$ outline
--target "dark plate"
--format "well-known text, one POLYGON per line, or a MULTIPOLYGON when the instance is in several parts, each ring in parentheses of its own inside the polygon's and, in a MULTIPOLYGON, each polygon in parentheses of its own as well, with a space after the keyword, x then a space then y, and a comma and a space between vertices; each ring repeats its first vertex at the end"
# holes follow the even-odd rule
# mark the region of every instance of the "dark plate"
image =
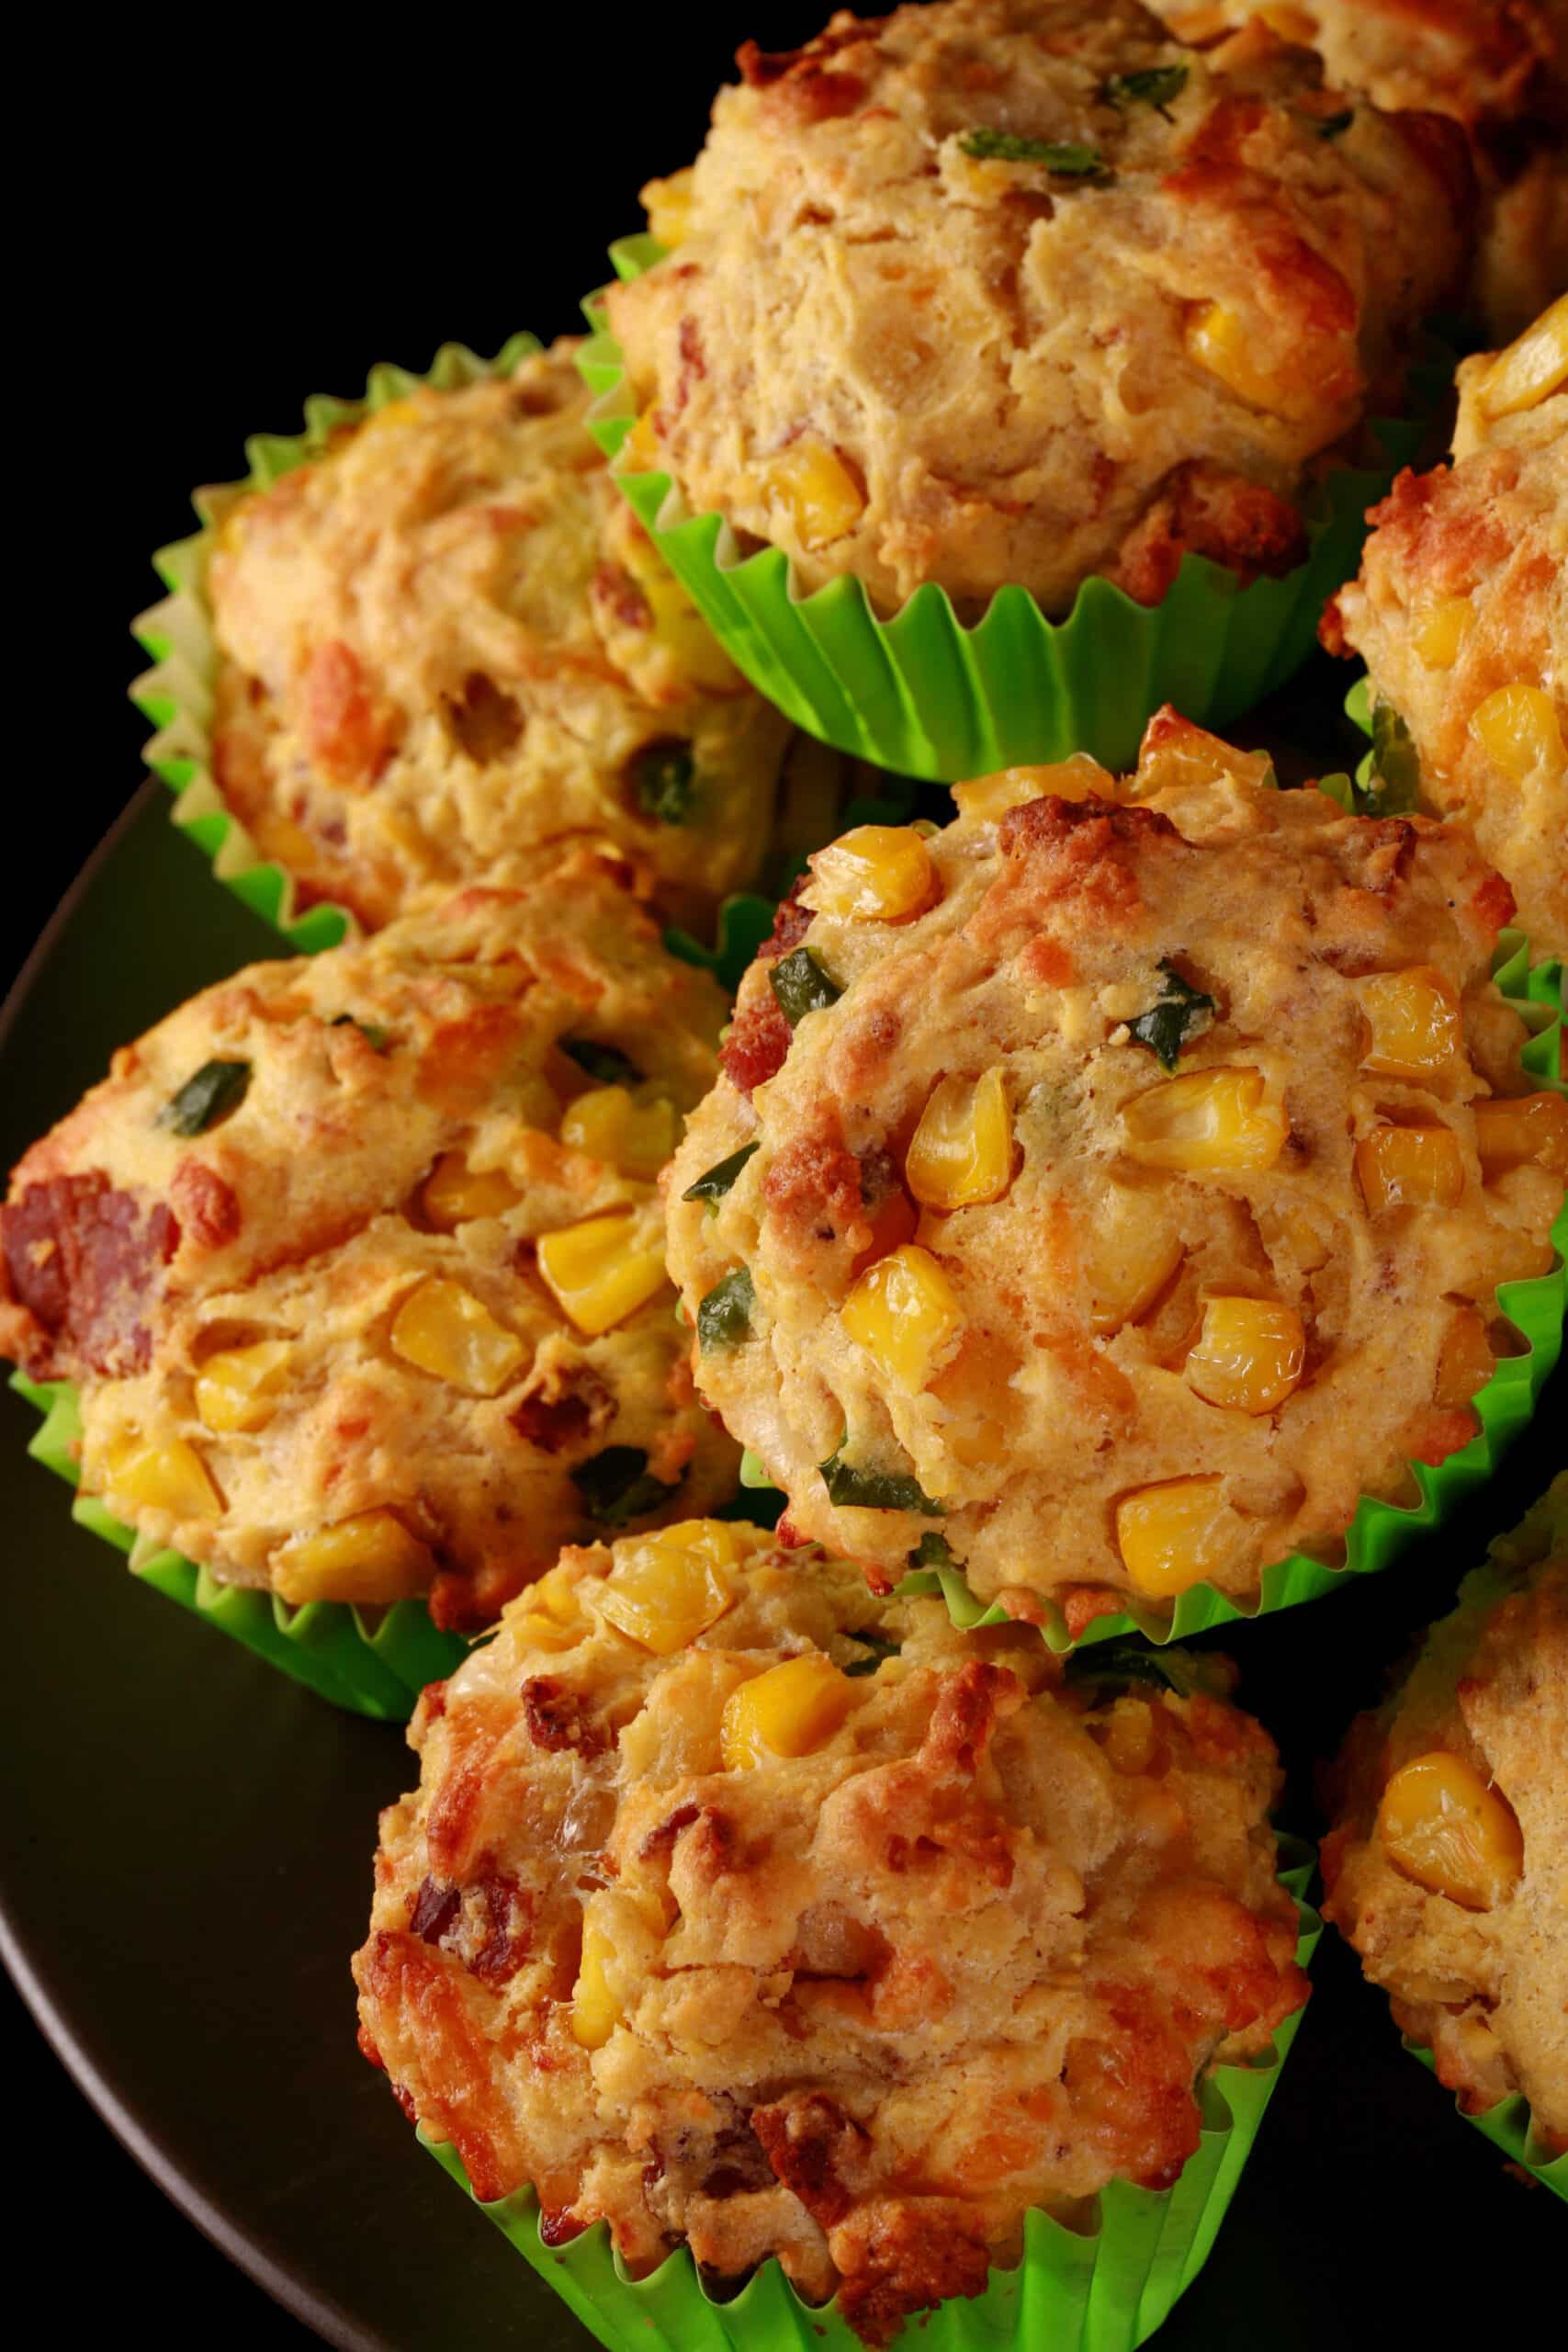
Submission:
MULTIPOLYGON (((0 1396, 0 1487, 10 1532, 0 1589, 0 1653, 8 1667, 0 1726, 0 1928, 11 1970, 59 2054, 114 2131, 183 2211, 280 2301, 336 2345, 405 2352, 476 2352, 525 2340, 542 2352, 588 2342, 566 2312, 420 2152, 383 2083, 356 2054, 347 1958, 364 1932, 377 1811, 412 1778, 400 1734, 333 1711, 131 1579, 114 1553, 70 1521, 66 1489, 23 1455, 35 1417, 9 1394, 0 1396)), ((1399 2045, 1384 2008, 1331 1936, 1321 1950, 1313 2005, 1213 2258, 1161 2336, 1168 2352, 1306 2352, 1326 2339, 1369 2346, 1393 2333, 1436 2346, 1548 2302, 1565 2234, 1562 2206, 1507 2177, 1496 2154, 1399 2045)), ((100 1073, 110 1051, 189 992, 276 943, 206 877, 151 787, 109 842, 20 983, 6 1020, 0 1119, 6 1166, 100 1073)), ((1506 1472, 1450 1529, 1360 1589, 1236 1632, 1245 1700, 1272 1728, 1292 1770, 1285 1818, 1314 1828, 1311 1769, 1495 1531, 1517 1519, 1556 1466, 1568 1386, 1560 1373, 1506 1472)), ((89 2178, 34 2183, 40 2206, 64 2189, 78 2212, 89 2178)))

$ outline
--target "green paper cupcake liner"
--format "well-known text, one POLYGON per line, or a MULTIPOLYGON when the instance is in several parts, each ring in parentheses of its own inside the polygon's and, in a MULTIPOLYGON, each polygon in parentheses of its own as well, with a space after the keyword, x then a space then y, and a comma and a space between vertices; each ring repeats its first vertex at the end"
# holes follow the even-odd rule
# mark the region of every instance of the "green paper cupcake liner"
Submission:
MULTIPOLYGON (((1552 2157, 1536 2130, 1530 2104, 1522 2095, 1515 2095, 1479 2113, 1471 2113, 1456 2097, 1454 2103, 1457 2114, 1497 2146, 1511 2162, 1568 2203, 1568 2151, 1552 2157)), ((1436 2076, 1436 2063, 1431 2050, 1404 2037, 1404 2048, 1436 2076)))
MULTIPOLYGON (((188 1610, 281 1671, 345 1710, 383 1721, 405 1722, 423 1685, 450 1674, 470 1651, 467 1639, 437 1630, 422 1602, 408 1600, 378 1612, 325 1601, 291 1608, 272 1594, 221 1584, 207 1570, 171 1550, 142 1549, 136 1537, 96 1498, 77 1494, 72 1517, 129 1555, 130 1569, 140 1581, 188 1610)), ((46 1417, 28 1445, 28 1454, 75 1487, 80 1477, 74 1450, 81 1432, 77 1399, 73 1383, 36 1384, 18 1372, 9 1385, 46 1417)))
MULTIPOLYGON (((1022 587, 1003 586, 973 628, 960 622, 945 591, 928 582, 889 620, 878 619, 860 582, 841 576, 806 596, 795 592, 785 555, 768 544, 748 554, 717 513, 693 514, 667 472, 621 473, 619 482, 660 550, 735 662, 791 720, 842 751, 902 773, 951 783, 1013 764, 1050 762, 1087 750, 1115 772, 1131 769, 1146 719, 1168 701, 1197 723, 1221 727, 1280 686, 1311 652, 1325 599, 1357 571, 1368 508, 1419 451, 1430 416, 1452 376, 1448 351, 1410 371, 1411 420, 1376 420, 1371 428, 1384 462, 1329 471, 1310 503, 1307 560, 1286 576, 1241 586, 1232 572, 1202 557, 1187 555, 1172 588, 1156 606, 1142 606, 1100 576, 1085 581, 1066 620, 1052 623, 1022 587)), ((616 455, 636 416, 619 347, 606 327, 602 290, 583 305, 592 332, 579 364, 597 400, 589 423, 608 457, 616 455)), ((610 248, 619 278, 632 281, 664 255, 658 240, 637 234, 610 248)))
MULTIPOLYGON (((939 2352, 1132 2352, 1156 2331, 1207 2259, 1300 2022, 1301 2010, 1276 2030, 1270 2054, 1252 2064, 1219 2067, 1201 2087, 1202 2143, 1172 2188, 1158 2192, 1115 2181, 1097 2199, 1093 2226, 1074 2232, 1038 2210, 1026 2216, 1023 2257, 1013 2269, 993 2269, 982 2296, 949 2301, 910 2322, 897 2340, 939 2352)), ((479 2208, 608 2352, 864 2352, 834 2301, 818 2307, 804 2301, 772 2258, 730 2300, 709 2296, 685 2247, 640 2281, 626 2274, 602 2222, 565 2245, 550 2246, 540 2238, 538 2199, 527 2188, 479 2208)), ((1281 1881, 1296 1900, 1299 1924, 1298 1962, 1307 1966, 1321 1933, 1321 1922, 1305 1900, 1314 1864, 1311 1848, 1280 1837, 1281 1881)), ((466 2172, 454 2149, 420 2135, 421 2143, 472 2198, 466 2172)))

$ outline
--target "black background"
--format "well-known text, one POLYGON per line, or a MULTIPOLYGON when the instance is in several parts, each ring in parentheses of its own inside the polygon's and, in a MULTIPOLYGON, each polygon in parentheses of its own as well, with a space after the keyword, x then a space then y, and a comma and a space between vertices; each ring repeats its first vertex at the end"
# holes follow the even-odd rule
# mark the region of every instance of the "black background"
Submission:
MULTIPOLYGON (((689 157, 739 37, 782 48, 817 29, 818 7, 669 11, 644 6, 479 17, 455 12, 276 26, 197 50, 151 25, 142 45, 89 29, 95 106, 71 112, 66 152, 27 208, 39 379, 23 390, 32 422, 11 445, 13 519, 36 501, 35 521, 9 543, 28 619, 13 639, 12 707, 28 715, 13 775, 0 983, 8 983, 80 863, 138 785, 143 728, 123 694, 140 662, 126 623, 158 593, 148 552, 190 528, 189 486, 240 474, 248 430, 296 430, 306 391, 355 391, 379 357, 423 368, 449 336, 489 353, 520 324, 547 336, 576 327, 578 298, 603 277, 604 244, 637 222, 637 185, 689 157)), ((1397 2330, 1444 2346, 1548 2307, 1549 2200, 1503 2178, 1496 2158, 1393 2044, 1384 2012, 1329 1939, 1303 2041, 1189 2328, 1172 2324, 1172 2343, 1379 2345, 1397 2330), (1270 2222, 1267 2261, 1246 2247, 1248 2210, 1270 2222)), ((151 2324, 166 2344, 310 2340, 167 2205, 70 2085, 19 2002, 0 1984, 0 2046, 9 2124, 28 2132, 28 2163, 8 2214, 19 2261, 59 2260, 71 2341, 151 2324)), ((1498 1524, 1496 1491, 1436 1545, 1365 1593, 1260 1629, 1243 1652, 1250 1694, 1297 1763, 1290 1817, 1311 1826, 1310 1760, 1498 1524)), ((1565 1391, 1559 1377, 1509 1501, 1548 1476, 1565 1391)))

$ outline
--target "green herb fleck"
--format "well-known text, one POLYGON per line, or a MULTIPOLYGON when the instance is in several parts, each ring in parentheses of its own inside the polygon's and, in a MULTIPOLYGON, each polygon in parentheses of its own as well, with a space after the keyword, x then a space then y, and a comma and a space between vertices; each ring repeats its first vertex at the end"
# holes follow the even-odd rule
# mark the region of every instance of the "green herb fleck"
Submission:
POLYGON ((843 994, 808 948, 803 946, 768 967, 768 976, 775 999, 793 1029, 809 1012, 829 1008, 843 994))
POLYGON ((1380 815, 1409 813, 1419 805, 1420 760, 1405 722, 1391 705, 1378 703, 1372 712, 1373 744, 1371 757, 1371 778, 1360 795, 1369 813, 1380 815))
POLYGON ((211 1129, 236 1111, 245 1097, 251 1080, 252 1066, 248 1061, 215 1059, 207 1063, 174 1095, 158 1114, 156 1124, 182 1136, 190 1138, 211 1129))
POLYGON ((660 1508, 677 1492, 677 1486, 663 1483, 648 1473, 648 1453, 640 1448, 621 1445, 607 1447, 572 1470, 570 1475, 591 1518, 606 1526, 620 1526, 660 1508))
POLYGON ((682 1193, 682 1198, 686 1202, 702 1201, 713 1207, 728 1195, 746 1164, 761 1147, 755 1139, 713 1166, 682 1193))
POLYGON ((701 1352, 737 1345, 750 1334, 752 1311, 756 1303, 753 1279, 750 1269, 742 1264, 727 1274, 705 1295, 698 1305, 696 1325, 701 1352))
POLYGON ((883 1473, 863 1469, 841 1460, 845 1435, 839 1447, 819 1467, 830 1503, 838 1507, 919 1512, 927 1516, 945 1516, 945 1506, 927 1497, 911 1473, 883 1473))
POLYGON ((692 816, 696 767, 689 746, 678 739, 669 739, 649 745, 633 762, 638 804, 644 814, 660 822, 676 827, 687 823, 692 816))
POLYGON ((1149 104, 1168 120, 1168 104, 1181 93, 1189 78, 1190 69, 1186 62, 1168 66, 1151 68, 1126 74, 1110 75, 1096 94, 1100 101, 1122 110, 1136 104, 1149 104))
POLYGON ((978 128, 960 137, 960 150, 971 159, 1037 164, 1057 176, 1102 183, 1114 176, 1098 148, 1074 142, 1056 142, 1024 137, 987 128, 978 128))
POLYGON ((640 1080, 642 1073, 633 1062, 616 1047, 591 1039, 567 1037, 560 1040, 560 1050, 588 1075, 602 1084, 634 1084, 640 1080))
POLYGON ((1151 1685, 1168 1690, 1183 1698, 1201 1693, 1224 1697, 1229 1687, 1224 1663, 1204 1655, 1178 1648, 1157 1650, 1125 1643, 1079 1650, 1067 1661, 1067 1679, 1078 1687, 1103 1690, 1137 1684, 1151 1685))
POLYGON ((1169 961, 1162 959, 1159 967, 1165 985, 1156 1004, 1128 1024, 1132 1039, 1154 1053, 1161 1069, 1168 1074, 1175 1072, 1183 1045, 1211 1026, 1216 1001, 1190 986, 1169 961))
POLYGON ((866 1652, 865 1656, 853 1659, 841 1669, 848 1678, 858 1679, 874 1674, 882 1663, 899 1655, 901 1646, 896 1642, 864 1633, 858 1633, 852 1636, 858 1646, 866 1652))
POLYGON ((335 1026, 351 1025, 355 1027, 378 1054, 385 1052, 390 1041, 390 1032, 381 1024, 366 1023, 348 1013, 344 1013, 334 1017, 329 1025, 335 1026))
POLYGON ((928 1531, 923 1533, 918 1545, 908 1556, 908 1566, 912 1569, 934 1570, 955 1566, 950 1545, 945 1537, 936 1531, 928 1531))

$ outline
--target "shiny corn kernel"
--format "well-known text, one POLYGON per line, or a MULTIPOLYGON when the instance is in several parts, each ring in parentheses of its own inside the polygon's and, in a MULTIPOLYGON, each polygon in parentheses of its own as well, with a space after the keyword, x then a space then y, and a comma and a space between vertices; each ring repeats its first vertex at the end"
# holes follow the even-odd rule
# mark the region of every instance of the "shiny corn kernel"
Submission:
POLYGON ((578 1586, 558 1564, 529 1587, 527 1596, 530 1608, 564 1625, 581 1620, 581 1610, 578 1586))
POLYGON ((1147 724, 1140 744, 1136 769, 1122 788, 1131 797, 1139 800, 1171 787, 1209 785, 1224 778, 1262 789, 1273 777, 1273 764, 1267 752, 1247 752, 1190 720, 1168 706, 1156 712, 1147 724))
POLYGON ((1462 595, 1444 599, 1430 609, 1416 624, 1413 639, 1420 661, 1430 669, 1451 668, 1476 617, 1471 598, 1462 595))
POLYGON ((1064 762, 1043 765, 1013 767, 953 786, 953 801, 963 817, 986 821, 997 821, 1010 809, 1048 796, 1076 801, 1093 797, 1115 798, 1118 787, 1115 777, 1089 755, 1079 752, 1064 762))
POLYGON ((203 1423, 215 1432, 227 1433, 254 1430, 263 1426, 273 1413, 279 1392, 284 1388, 291 1350, 285 1341, 261 1341, 246 1347, 220 1352, 206 1360, 194 1384, 197 1410, 203 1423))
POLYGON ((1374 974, 1357 983, 1357 994, 1371 1032, 1361 1067, 1375 1073, 1415 1080, 1447 1069, 1462 1051, 1462 1028, 1459 996, 1444 976, 1432 967, 1416 967, 1400 972, 1374 974))
POLYGON ((1164 1223, 1156 1206, 1142 1195, 1117 1186, 1098 1208, 1083 1250, 1083 1266, 1088 1283, 1090 1329, 1099 1336, 1109 1335, 1145 1313, 1175 1273, 1185 1254, 1180 1238, 1164 1223))
POLYGON ((611 1984, 615 1957, 613 1944, 604 1928, 591 1917, 584 1922, 578 1977, 573 1993, 570 2022, 572 2037, 583 2048, 595 2051, 607 2043, 623 2013, 617 1990, 611 1984))
POLYGON ((1486 413, 1495 418, 1534 408, 1568 382, 1568 297, 1566 293, 1551 304, 1515 342, 1499 354, 1485 375, 1480 392, 1486 413))
POLYGON ((693 170, 689 166, 663 178, 651 179, 640 191, 640 201, 644 209, 651 235, 669 249, 682 243, 688 232, 692 199, 693 170))
POLYGON ((389 1510, 375 1509, 289 1541, 273 1555, 270 1565, 274 1589, 293 1606, 321 1600, 362 1604, 386 1604, 421 1594, 429 1588, 435 1567, 430 1553, 389 1510))
POLYGON ((1358 1141, 1355 1151, 1356 1173, 1368 1211, 1374 1216, 1397 1207, 1438 1208, 1452 1206, 1461 1197, 1464 1186, 1463 1160, 1457 1139, 1447 1126, 1389 1126, 1379 1127, 1358 1141))
POLYGON ((1486 1180, 1513 1168, 1533 1163, 1558 1174, 1568 1174, 1568 1101, 1549 1091, 1528 1096, 1475 1102, 1472 1106, 1475 1123, 1477 1148, 1486 1180))
POLYGON ((904 1178, 910 1193, 923 1205, 946 1211, 996 1201, 1007 1191, 1012 1180, 1014 1149, 1012 1124, 1002 1071, 993 1066, 975 1082, 955 1076, 943 1079, 928 1100, 907 1156, 904 1178))
POLYGON ((1384 1851, 1394 1869, 1429 1891, 1474 1911, 1487 1911, 1509 1894, 1523 1870, 1523 1840, 1517 1818, 1505 1797, 1461 1758, 1439 1750, 1418 1758, 1395 1773, 1385 1790, 1378 1815, 1378 1833, 1384 1851))
POLYGON ((1255 331, 1246 319, 1218 303, 1209 303, 1190 317, 1184 342, 1189 356, 1251 406, 1292 420, 1310 417, 1319 404, 1319 397, 1310 382, 1294 374, 1282 373, 1258 364, 1254 356, 1255 331))
POLYGON ((855 828, 813 857, 809 903, 820 913, 845 920, 894 922, 913 915, 930 901, 934 889, 934 869, 925 840, 910 827, 868 825, 855 828))
POLYGON ((222 1511, 222 1500, 199 1453, 189 1442, 176 1438, 159 1443, 135 1438, 114 1454, 109 1478, 116 1496, 126 1498, 138 1508, 165 1513, 177 1521, 214 1518, 222 1511))
POLYGON ((678 1137, 678 1119, 674 1104, 663 1097, 638 1102, 624 1085, 595 1088, 577 1098, 565 1112, 561 1124, 561 1141, 629 1176, 652 1180, 671 1156, 678 1137))
POLYGON ((530 1611, 520 1617, 508 1620, 509 1631, 524 1648, 557 1653, 571 1648, 581 1637, 582 1628, 571 1629, 537 1611, 530 1611))
POLYGON ((1190 1386, 1207 1402, 1224 1408, 1253 1414, 1270 1413, 1285 1400, 1301 1381, 1305 1357, 1304 1331, 1299 1316, 1287 1306, 1239 1296, 1219 1296, 1206 1300, 1201 1331, 1185 1363, 1185 1376, 1190 1386))
POLYGON ((819 440, 801 439, 769 461, 763 475, 763 493, 782 510, 793 533, 807 548, 820 548, 845 536, 858 525, 866 503, 862 488, 837 453, 819 440))
POLYGON ((662 461, 652 414, 650 411, 639 416, 622 441, 615 462, 624 470, 648 470, 659 468, 662 461))
POLYGON ((1256 1069, 1223 1067, 1174 1077, 1127 1103, 1122 1114, 1128 1156, 1141 1164, 1184 1172, 1245 1172, 1269 1169, 1279 1158, 1290 1129, 1281 1105, 1268 1099, 1264 1079, 1256 1069))
POLYGON ((906 1244, 875 1262, 860 1277, 842 1306, 840 1320, 850 1337, 867 1351, 881 1372, 898 1389, 909 1396, 924 1388, 964 1327, 965 1319, 954 1288, 937 1259, 919 1245, 906 1244))
POLYGON ((1472 714, 1469 727, 1491 763, 1510 781, 1522 784, 1540 772, 1555 777, 1568 763, 1561 724, 1552 699, 1540 688, 1517 680, 1485 697, 1472 714))
POLYGON ((1235 1555, 1238 1532, 1235 1516, 1223 1499, 1224 1479, 1217 1476, 1195 1476, 1159 1483, 1126 1495, 1116 1507, 1116 1541, 1129 1577, 1136 1589, 1152 1598, 1172 1598, 1205 1577, 1215 1577, 1235 1555))
POLYGON ((739 1686, 726 1702, 721 1725, 721 1748, 726 1770, 755 1768, 773 1758, 801 1758, 824 1744, 840 1727, 854 1704, 853 1684, 821 1653, 808 1653, 779 1664, 739 1686))
POLYGON ((504 1388, 528 1356, 525 1343, 496 1318, 479 1298, 456 1281, 433 1277, 419 1284, 404 1300, 394 1319, 389 1336, 392 1351, 407 1363, 469 1395, 492 1397, 504 1388))
POLYGON ((728 1574, 741 1556, 733 1531, 722 1521, 682 1521, 621 1548, 611 1574, 592 1594, 599 1613, 628 1637, 657 1656, 669 1657, 684 1647, 724 1615, 737 1597, 728 1574))
POLYGON ((623 1213, 609 1213, 542 1237, 536 1245, 539 1272, 558 1303, 578 1329, 589 1336, 597 1336, 626 1319, 657 1295, 667 1280, 661 1248, 635 1238, 632 1217, 623 1213))
POLYGON ((501 1217, 522 1197, 516 1188, 501 1170, 472 1171, 460 1153, 442 1154, 425 1182, 421 1195, 421 1207, 425 1220, 437 1230, 452 1231, 461 1223, 482 1217, 501 1217))

